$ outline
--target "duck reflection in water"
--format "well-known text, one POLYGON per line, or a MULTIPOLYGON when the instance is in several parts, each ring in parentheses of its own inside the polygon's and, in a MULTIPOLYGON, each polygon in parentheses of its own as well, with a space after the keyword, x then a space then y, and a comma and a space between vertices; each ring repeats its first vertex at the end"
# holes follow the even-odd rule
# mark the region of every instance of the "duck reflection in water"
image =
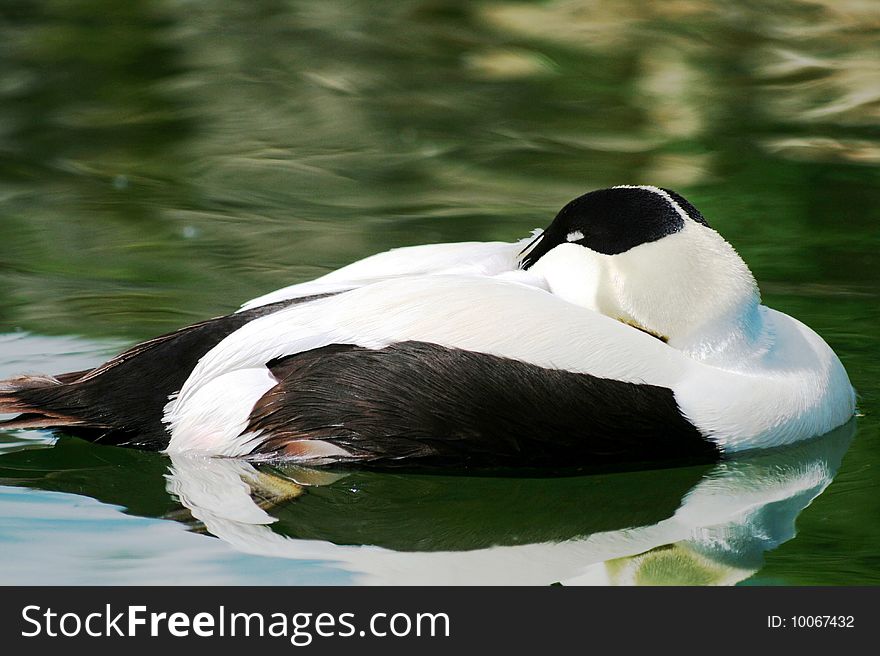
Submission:
POLYGON ((763 565, 763 554, 796 536, 795 519, 831 482, 856 428, 852 422, 826 436, 790 447, 741 455, 713 466, 551 479, 380 474, 360 471, 340 473, 292 467, 257 466, 242 460, 173 455, 166 488, 184 507, 168 517, 182 520, 248 554, 321 562, 350 572, 360 584, 469 584, 730 585, 748 578, 763 565))

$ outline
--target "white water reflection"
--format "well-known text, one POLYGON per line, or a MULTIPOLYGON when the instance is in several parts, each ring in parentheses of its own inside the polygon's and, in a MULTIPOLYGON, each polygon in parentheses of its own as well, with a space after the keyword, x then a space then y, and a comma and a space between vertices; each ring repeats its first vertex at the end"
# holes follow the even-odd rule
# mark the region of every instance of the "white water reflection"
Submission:
MULTIPOLYGON (((173 455, 167 487, 208 531, 241 552, 302 561, 318 560, 350 572, 358 584, 441 585, 474 584, 653 584, 734 584, 747 578, 761 568, 764 553, 795 536, 795 521, 799 513, 830 484, 854 431, 853 423, 827 436, 789 449, 754 454, 717 465, 684 495, 674 515, 655 523, 552 541, 461 550, 434 551, 395 549, 370 544, 348 545, 317 539, 293 539, 273 530, 274 515, 254 502, 254 496, 300 504, 311 488, 337 482, 326 473, 298 469, 287 473, 259 471, 245 461, 173 455)), ((419 521, 414 507, 413 522, 419 521)))

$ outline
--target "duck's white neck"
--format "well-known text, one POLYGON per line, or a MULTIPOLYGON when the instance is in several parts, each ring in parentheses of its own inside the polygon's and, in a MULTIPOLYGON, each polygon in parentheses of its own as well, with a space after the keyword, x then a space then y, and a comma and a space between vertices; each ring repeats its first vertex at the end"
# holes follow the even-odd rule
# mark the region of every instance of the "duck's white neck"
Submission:
POLYGON ((688 220, 681 231, 656 241, 643 244, 617 255, 605 255, 572 243, 561 244, 545 255, 531 268, 532 272, 544 277, 553 293, 573 303, 584 306, 650 333, 696 359, 722 365, 725 361, 740 362, 750 354, 760 352, 767 337, 760 310, 760 297, 755 280, 747 266, 731 246, 713 230, 688 220))

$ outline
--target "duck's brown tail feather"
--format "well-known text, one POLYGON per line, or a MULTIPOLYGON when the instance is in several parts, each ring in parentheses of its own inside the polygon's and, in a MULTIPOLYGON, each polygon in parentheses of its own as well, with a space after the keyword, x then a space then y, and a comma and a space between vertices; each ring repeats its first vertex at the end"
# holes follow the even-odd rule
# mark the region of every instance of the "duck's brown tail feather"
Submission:
POLYGON ((291 305, 307 302, 322 296, 313 296, 284 301, 201 322, 136 345, 94 369, 47 376, 22 376, 0 382, 0 414, 17 415, 0 422, 0 429, 37 428, 58 428, 103 443, 121 444, 159 450, 167 446, 169 437, 162 420, 165 406, 170 396, 177 392, 202 356, 228 335, 252 320, 291 305))
POLYGON ((168 435, 162 422, 163 408, 170 395, 178 390, 200 357, 230 332, 245 322, 247 317, 232 315, 202 322, 136 345, 92 370, 50 375, 22 376, 0 382, 0 414, 18 415, 0 422, 0 429, 45 428, 59 428, 90 440, 159 450, 167 445, 168 435))
POLYGON ((12 414, 17 416, 4 420, 0 420, 0 429, 49 428, 75 426, 82 426, 86 424, 82 419, 62 413, 41 404, 42 397, 51 396, 69 383, 78 379, 87 372, 82 371, 53 376, 22 376, 6 380, 0 382, 0 414, 12 414))

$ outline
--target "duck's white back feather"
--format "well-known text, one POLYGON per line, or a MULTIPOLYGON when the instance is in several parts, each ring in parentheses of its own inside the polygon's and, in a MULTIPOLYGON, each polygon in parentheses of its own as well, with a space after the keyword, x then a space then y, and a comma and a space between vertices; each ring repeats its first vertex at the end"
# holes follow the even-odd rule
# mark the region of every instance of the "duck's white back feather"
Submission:
POLYGON ((257 434, 245 433, 251 410, 256 402, 278 382, 264 365, 229 370, 208 380, 193 392, 186 412, 178 414, 169 427, 176 437, 170 441, 167 451, 172 453, 195 452, 229 457, 248 455, 253 449, 257 434))
MULTIPOLYGON (((845 372, 831 349, 806 326, 780 313, 762 307, 759 314, 765 324, 761 355, 747 362, 744 368, 733 363, 726 367, 702 363, 648 335, 608 317, 560 299, 533 285, 498 278, 432 275, 388 280, 285 309, 252 321, 223 340, 200 360, 177 396, 166 406, 165 421, 172 430, 171 451, 188 436, 183 428, 206 401, 200 391, 219 377, 238 370, 264 367, 267 361, 336 343, 379 349, 397 342, 413 340, 515 359, 542 367, 560 369, 639 384, 650 384, 672 389, 682 412, 697 428, 726 451, 788 443, 825 432, 845 422, 853 413, 854 397, 845 372)), ((254 395, 245 395, 243 402, 250 412, 254 395)))
POLYGON ((484 276, 493 276, 518 269, 520 251, 531 242, 530 238, 514 242, 468 242, 421 245, 394 249, 364 258, 311 281, 291 285, 251 300, 244 304, 239 311, 246 310, 271 303, 320 294, 335 293, 398 277, 421 275, 439 275, 458 274, 484 276))

